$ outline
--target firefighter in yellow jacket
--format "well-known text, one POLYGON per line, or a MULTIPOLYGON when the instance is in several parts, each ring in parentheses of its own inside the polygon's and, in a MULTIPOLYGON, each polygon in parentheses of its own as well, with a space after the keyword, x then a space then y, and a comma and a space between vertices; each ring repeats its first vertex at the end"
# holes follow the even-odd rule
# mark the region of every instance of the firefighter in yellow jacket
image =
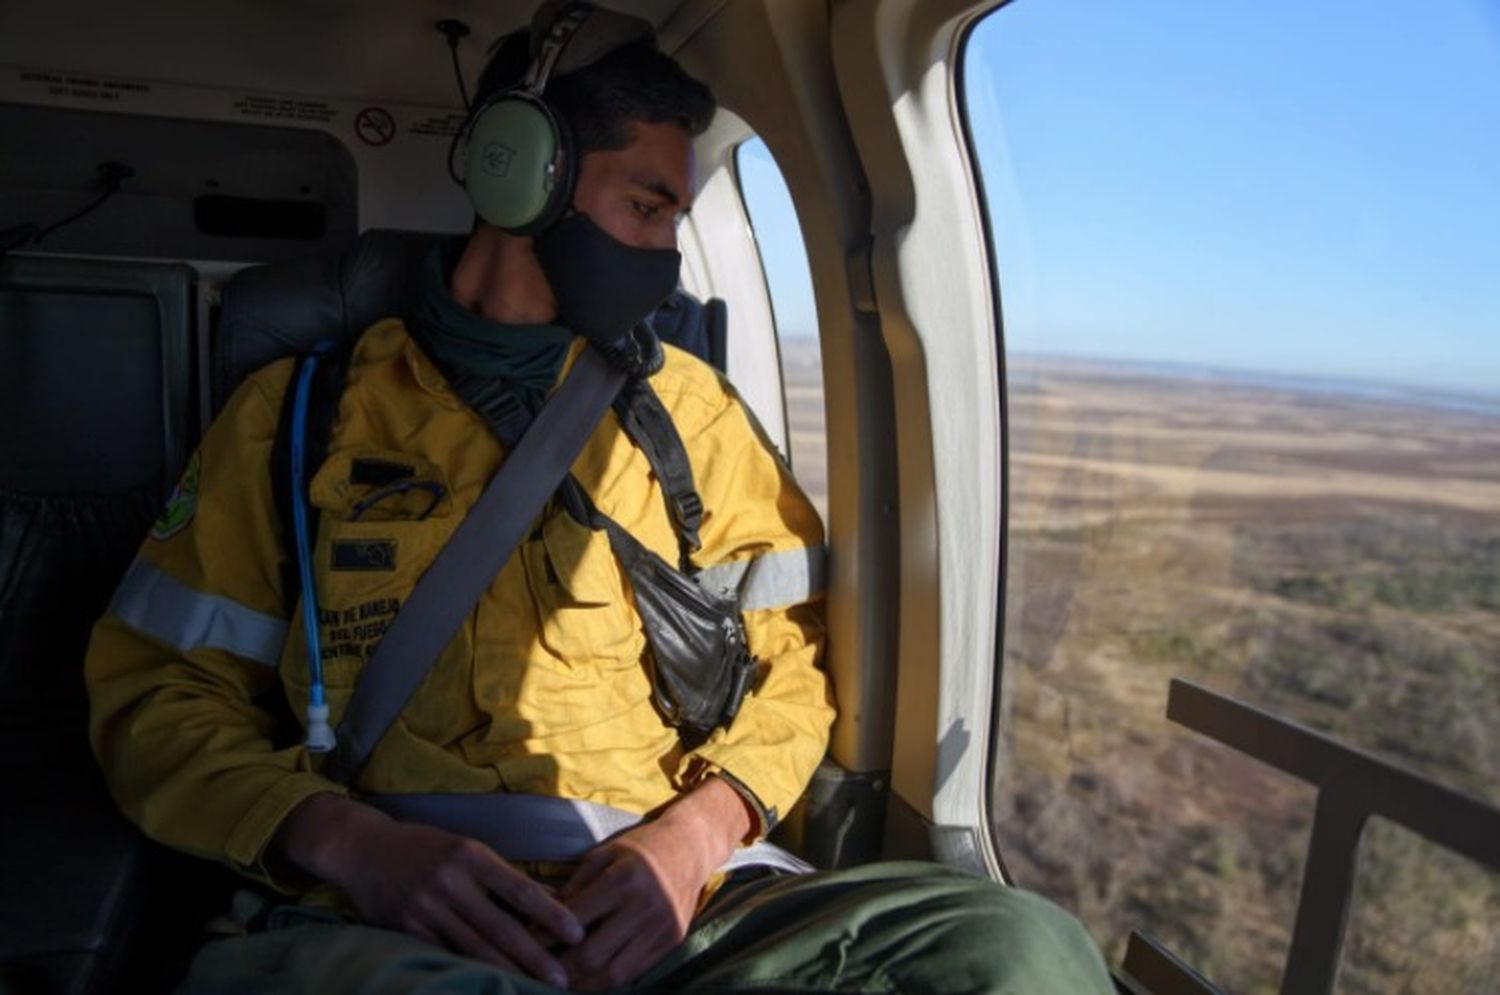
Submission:
MULTIPOLYGON (((712 989, 749 977, 802 986, 897 987, 963 990, 1000 990, 960 964, 1003 923, 1016 950, 1071 950, 1043 991, 1104 991, 1099 960, 1070 919, 1036 899, 933 869, 892 868, 810 878, 815 887, 764 874, 703 913, 732 853, 763 836, 803 791, 825 748, 834 705, 821 667, 821 523, 730 387, 699 360, 671 349, 650 382, 682 438, 705 510, 692 567, 703 585, 737 596, 759 675, 732 723, 688 747, 654 707, 641 619, 608 538, 552 504, 512 555, 349 788, 329 778, 304 746, 277 743, 269 700, 281 695, 298 712, 309 696, 308 641, 288 610, 281 522, 269 469, 293 369, 288 358, 249 377, 211 428, 94 635, 87 661, 93 744, 117 802, 150 836, 303 899, 307 918, 291 928, 208 946, 188 983, 201 990, 359 989, 402 965, 415 992, 489 965, 472 990, 602 989, 627 983, 712 989), (416 793, 506 793, 578 800, 646 818, 562 867, 516 866, 464 834, 383 813, 377 799, 416 793), (846 950, 849 922, 814 914, 858 891, 902 909, 903 930, 846 950), (759 958, 726 956, 725 945, 752 942, 763 945, 759 958), (941 944, 920 957, 917 933, 941 944), (339 908, 359 926, 311 907, 339 908)), ((535 404, 565 375, 603 316, 630 325, 672 288, 639 278, 675 246, 675 225, 692 200, 691 140, 713 115, 712 97, 646 40, 583 45, 585 65, 557 56, 545 101, 575 136, 577 173, 554 217, 530 228, 480 222, 465 242, 434 254, 422 300, 410 318, 379 321, 355 345, 326 454, 308 484, 316 536, 311 556, 323 682, 335 723, 383 632, 504 459, 502 445, 441 371, 504 379, 535 404)), ((572 471, 597 508, 671 563, 679 540, 648 461, 611 413, 595 429, 572 471)), ((480 86, 479 112, 540 58, 523 32, 500 47, 480 86)), ((588 30, 632 33, 629 24, 581 9, 588 30)), ((1017 953, 1002 971, 1032 970, 1041 961, 1017 953)))

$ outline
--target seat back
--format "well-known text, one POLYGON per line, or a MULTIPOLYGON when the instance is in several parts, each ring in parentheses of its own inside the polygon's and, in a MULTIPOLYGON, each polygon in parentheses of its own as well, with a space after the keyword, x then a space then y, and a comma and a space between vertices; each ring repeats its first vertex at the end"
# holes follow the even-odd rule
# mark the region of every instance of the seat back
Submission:
POLYGON ((117 814, 88 748, 82 660, 92 624, 101 613, 194 444, 195 345, 193 323, 194 270, 182 265, 11 255, 0 258, 0 428, 7 458, 0 462, 0 783, 7 811, 0 830, 0 989, 22 991, 109 991, 131 975, 136 940, 150 932, 153 896, 168 893, 172 862, 117 814))
POLYGON ((217 415, 244 377, 276 359, 309 351, 322 338, 355 336, 381 318, 407 314, 417 291, 421 264, 440 235, 375 229, 366 233, 346 252, 260 266, 240 271, 223 288, 218 322, 209 347, 210 408, 217 415))
POLYGON ((98 617, 191 449, 194 419, 193 269, 183 265, 86 260, 10 254, 0 262, 0 437, 6 439, 6 459, 0 462, 0 717, 0 765, 41 758, 53 746, 48 728, 76 744, 86 715, 79 666, 91 623, 98 617))

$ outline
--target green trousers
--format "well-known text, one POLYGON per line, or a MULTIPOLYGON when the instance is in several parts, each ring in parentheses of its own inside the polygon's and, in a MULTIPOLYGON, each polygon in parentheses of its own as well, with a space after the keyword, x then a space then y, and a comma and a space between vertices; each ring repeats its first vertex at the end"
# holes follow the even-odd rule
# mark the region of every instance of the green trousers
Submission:
MULTIPOLYGON (((768 992, 996 993, 1020 995, 1111 995, 1115 992, 1099 953, 1079 924, 1064 911, 1035 895, 927 863, 880 863, 843 871, 732 882, 697 920, 683 944, 629 988, 629 992, 763 993, 768 992)), ((181 995, 243 995, 275 992, 326 995, 553 995, 555 988, 440 949, 404 934, 300 914, 283 915, 281 928, 212 942, 197 955, 181 995)))

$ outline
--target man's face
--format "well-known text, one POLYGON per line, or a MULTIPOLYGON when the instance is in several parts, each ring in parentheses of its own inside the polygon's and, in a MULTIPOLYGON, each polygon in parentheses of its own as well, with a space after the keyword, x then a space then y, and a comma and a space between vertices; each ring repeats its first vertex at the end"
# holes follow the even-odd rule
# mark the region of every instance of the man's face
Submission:
POLYGON ((618 241, 637 248, 675 249, 677 224, 689 209, 694 195, 693 184, 694 164, 692 142, 687 132, 676 124, 634 122, 632 143, 623 149, 589 152, 582 157, 573 206, 618 241))

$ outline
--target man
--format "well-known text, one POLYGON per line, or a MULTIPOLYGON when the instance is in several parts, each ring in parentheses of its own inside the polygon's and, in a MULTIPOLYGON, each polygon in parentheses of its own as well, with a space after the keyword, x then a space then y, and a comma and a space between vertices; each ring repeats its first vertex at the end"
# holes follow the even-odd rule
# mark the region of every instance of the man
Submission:
MULTIPOLYGON (((502 446, 446 375, 506 381, 534 407, 599 331, 587 327, 615 272, 581 273, 565 239, 582 235, 619 268, 675 248, 675 224, 692 203, 692 142, 713 116, 712 96, 646 40, 615 44, 552 80, 544 95, 577 138, 577 177, 563 215, 527 235, 479 222, 467 240, 433 256, 426 291, 410 317, 376 323, 356 343, 327 451, 309 486, 317 522, 312 591, 320 609, 312 635, 289 625, 270 463, 292 371, 290 359, 253 374, 218 418, 96 632, 87 659, 94 747, 121 808, 151 836, 302 899, 257 920, 274 928, 207 946, 187 983, 191 990, 593 991, 635 982, 650 989, 816 987, 874 990, 998 990, 996 978, 1034 992, 1036 957, 1049 961, 1053 991, 1105 991, 1101 966, 1074 923, 1041 901, 932 868, 886 867, 799 879, 751 869, 725 879, 720 869, 737 849, 762 837, 802 791, 824 750, 834 709, 820 668, 821 607, 811 571, 760 570, 760 564, 805 562, 823 543, 817 516, 729 387, 702 363, 672 349, 650 383, 682 438, 705 509, 693 569, 750 579, 739 594, 746 635, 761 670, 733 722, 690 746, 654 707, 641 620, 608 539, 560 507, 548 506, 349 787, 330 778, 319 755, 276 742, 266 699, 308 700, 311 639, 336 719, 385 628, 504 459, 502 446), (385 799, 430 792, 575 798, 646 818, 564 865, 512 864, 468 835, 386 814, 385 799)), ((679 541, 650 465, 609 415, 596 427, 573 472, 596 508, 671 563, 679 541)), ((532 58, 525 34, 506 39, 487 68, 476 103, 515 83, 532 58)), ((619 288, 619 312, 631 309, 629 286, 619 288)))

